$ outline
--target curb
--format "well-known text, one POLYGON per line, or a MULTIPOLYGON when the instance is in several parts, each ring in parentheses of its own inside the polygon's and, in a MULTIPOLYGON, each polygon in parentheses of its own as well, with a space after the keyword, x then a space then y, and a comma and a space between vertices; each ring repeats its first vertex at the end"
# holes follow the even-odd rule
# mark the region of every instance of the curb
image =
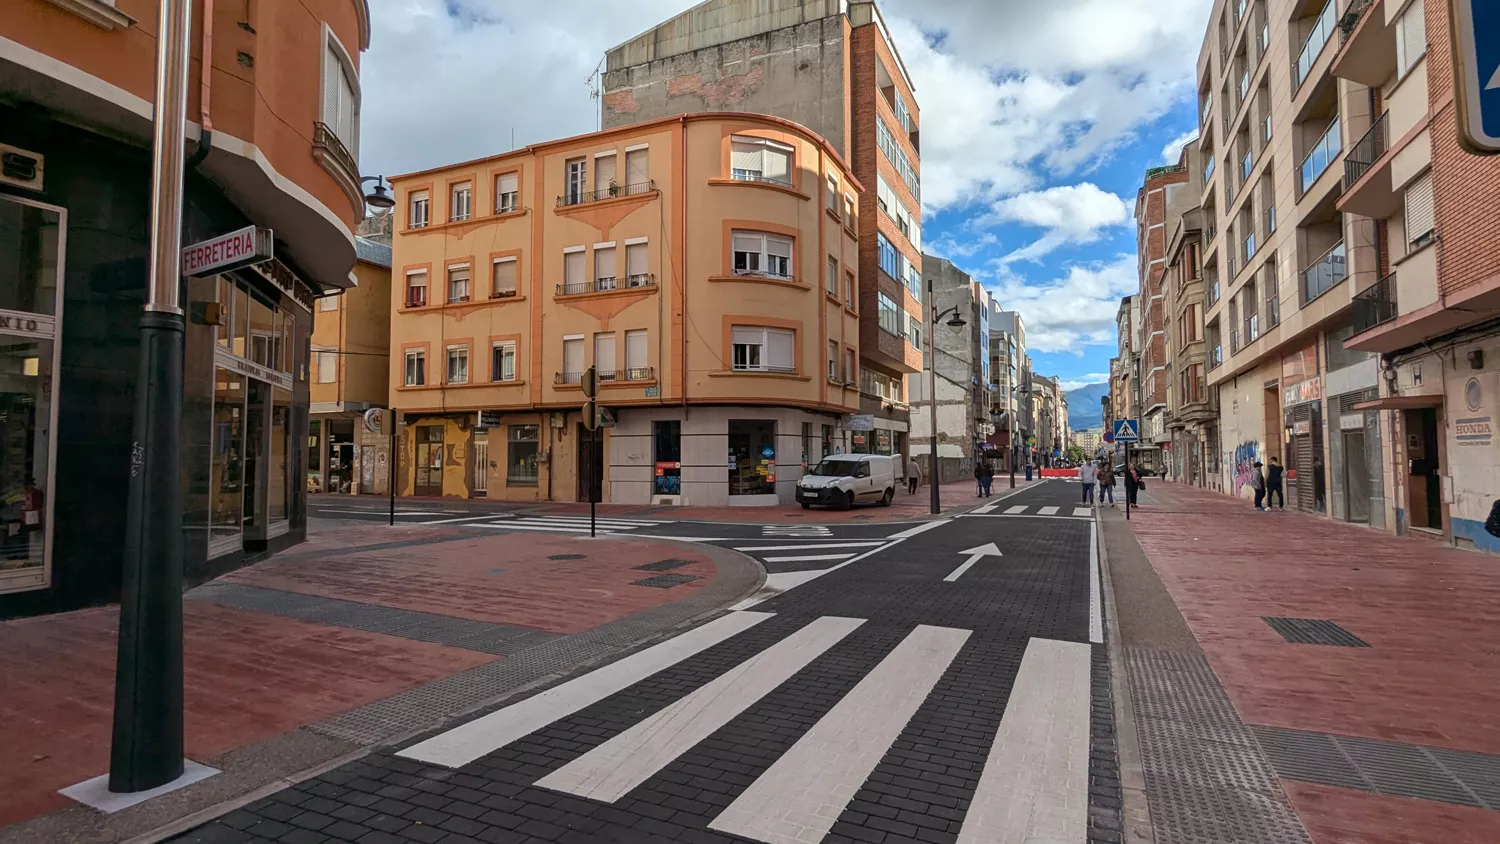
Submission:
POLYGON ((1101 510, 1095 506, 1094 511, 1106 629, 1106 637, 1116 729, 1116 743, 1121 783, 1123 840, 1128 844, 1155 844, 1156 838, 1154 826, 1152 822, 1134 711, 1125 662, 1101 510))

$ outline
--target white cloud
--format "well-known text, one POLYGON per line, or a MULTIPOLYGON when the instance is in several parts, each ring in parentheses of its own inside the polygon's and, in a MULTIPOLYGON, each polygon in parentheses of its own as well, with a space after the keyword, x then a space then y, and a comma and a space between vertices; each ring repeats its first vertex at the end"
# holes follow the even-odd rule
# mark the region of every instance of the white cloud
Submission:
POLYGON ((1065 391, 1072 391, 1087 386, 1108 382, 1110 378, 1109 373, 1089 373, 1073 379, 1064 379, 1059 382, 1060 387, 1065 391))
POLYGON ((994 263, 996 270, 989 288, 1009 309, 1018 310, 1024 315, 1028 350, 1042 352, 1069 352, 1081 355, 1087 346, 1115 346, 1115 319, 1121 298, 1138 291, 1137 260, 1134 255, 1122 254, 1109 261, 1069 265, 1062 277, 1034 283, 1015 273, 998 258, 994 263))
POLYGON ((1188 143, 1197 140, 1199 136, 1198 130, 1192 129, 1185 132, 1167 144, 1162 151, 1162 164, 1167 165, 1175 165, 1179 163, 1183 149, 1188 143))
POLYGON ((1039 239, 1001 258, 1002 263, 1037 259, 1066 244, 1085 244, 1098 240, 1103 229, 1126 224, 1131 220, 1131 206, 1122 198, 1086 182, 1081 184, 1060 186, 1021 194, 994 202, 989 212, 973 221, 973 226, 988 226, 1004 223, 1017 223, 1047 230, 1039 239))
POLYGON ((982 232, 975 234, 962 236, 961 240, 955 235, 945 235, 925 241, 923 252, 948 259, 972 257, 989 247, 998 246, 999 241, 996 235, 990 232, 982 232))

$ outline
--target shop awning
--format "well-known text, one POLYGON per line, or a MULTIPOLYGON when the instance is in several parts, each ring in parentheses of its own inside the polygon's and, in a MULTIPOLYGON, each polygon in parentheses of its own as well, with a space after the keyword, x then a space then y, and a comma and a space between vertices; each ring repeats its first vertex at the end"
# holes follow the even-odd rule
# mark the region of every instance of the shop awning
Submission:
POLYGON ((1352 406, 1352 410, 1356 411, 1377 410, 1396 410, 1438 407, 1443 405, 1445 398, 1441 395, 1398 395, 1382 397, 1377 399, 1357 403, 1352 406))

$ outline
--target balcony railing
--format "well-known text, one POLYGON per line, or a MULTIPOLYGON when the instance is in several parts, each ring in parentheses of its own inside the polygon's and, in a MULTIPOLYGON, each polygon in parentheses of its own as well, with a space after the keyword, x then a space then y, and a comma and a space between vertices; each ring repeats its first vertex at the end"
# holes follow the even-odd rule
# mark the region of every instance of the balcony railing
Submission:
POLYGON ((589 281, 560 284, 556 285, 556 295, 561 296, 581 295, 589 293, 610 291, 619 289, 655 286, 654 275, 648 273, 627 275, 623 278, 615 277, 602 277, 589 281))
POLYGON ((1340 121, 1337 115, 1301 163, 1300 174, 1300 191, 1305 193, 1329 167, 1338 156, 1341 149, 1340 121))
POLYGON ((1310 302, 1317 298, 1347 277, 1345 242, 1340 240, 1317 260, 1301 272, 1305 301, 1310 302))
POLYGON ((1352 313, 1354 334, 1358 334, 1396 318, 1397 312, 1395 274, 1392 273, 1354 296, 1352 313))
POLYGON ((1388 111, 1377 119, 1363 137, 1350 148, 1344 159, 1343 191, 1348 191, 1380 158, 1388 148, 1388 111))
POLYGON ((1223 361, 1222 346, 1216 342, 1209 348, 1208 355, 1208 368, 1211 370, 1221 365, 1223 361))
POLYGON ((1220 296, 1220 281, 1216 278, 1209 280, 1206 288, 1205 299, 1206 306, 1211 306, 1219 300, 1220 296))
POLYGON ((593 191, 578 190, 574 191, 570 190, 567 194, 557 197, 557 207, 566 207, 590 203, 619 197, 649 193, 655 190, 654 180, 624 185, 613 184, 607 187, 593 191))
POLYGON ((1204 164, 1203 179, 1205 185, 1209 182, 1212 177, 1216 167, 1216 159, 1210 156, 1204 164))
POLYGON ((1349 5, 1344 14, 1339 20, 1340 40, 1341 44, 1347 41, 1363 16, 1374 5, 1372 0, 1354 0, 1349 5))
MULTIPOLYGON (((1244 319, 1244 341, 1246 345, 1254 342, 1260 335, 1258 314, 1253 312, 1244 319)), ((1253 306, 1253 302, 1246 302, 1247 307, 1253 306)))
POLYGON ((1241 336, 1241 332, 1237 329, 1231 331, 1231 353, 1237 353, 1242 349, 1241 336))
POLYGON ((1336 4, 1335 0, 1328 0, 1313 26, 1293 67, 1293 88, 1294 94, 1306 79, 1336 27, 1337 19, 1336 4))
POLYGON ((1265 303, 1265 317, 1266 329, 1269 330, 1279 325, 1280 316, 1279 301, 1279 297, 1274 290, 1265 303))
POLYGON ((778 177, 765 176, 761 171, 757 171, 742 169, 732 169, 731 174, 731 180, 773 184, 785 187, 792 187, 792 182, 790 176, 778 177))
MULTIPOLYGON (((653 367, 638 367, 619 370, 596 370, 596 375, 598 382, 603 383, 637 382, 652 381, 656 378, 653 367)), ((576 385, 581 383, 583 372, 555 372, 554 377, 554 385, 576 385)))

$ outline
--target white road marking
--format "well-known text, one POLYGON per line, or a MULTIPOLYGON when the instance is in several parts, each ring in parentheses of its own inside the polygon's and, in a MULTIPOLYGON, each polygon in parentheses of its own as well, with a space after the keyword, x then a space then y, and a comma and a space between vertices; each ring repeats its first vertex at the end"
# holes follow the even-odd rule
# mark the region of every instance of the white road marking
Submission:
POLYGON ((1004 512, 1008 515, 1014 515, 1023 513, 1028 509, 1028 505, 1017 505, 1009 508, 1004 512))
POLYGON ((891 535, 888 539, 894 540, 911 538, 921 533, 941 526, 948 523, 947 519, 930 521, 925 522, 916 526, 891 535))
POLYGON ((1090 590, 1089 622, 1090 632, 1090 641, 1094 643, 1103 643, 1102 595, 1097 522, 1090 522, 1090 551, 1089 558, 1090 590))
POLYGON ((864 623, 864 619, 821 617, 650 717, 642 721, 535 783, 540 787, 611 803, 621 798, 756 703, 864 623))
POLYGON ((807 562, 841 560, 853 556, 852 552, 848 553, 839 553, 824 555, 810 555, 767 557, 763 560, 768 563, 793 562, 807 562))
POLYGON ((573 527, 528 525, 516 523, 502 523, 498 524, 480 523, 471 526, 475 527, 490 528, 505 530, 541 531, 558 532, 583 533, 590 532, 588 527, 577 528, 573 527))
POLYGON ((451 768, 461 767, 547 725, 572 714, 772 617, 769 613, 740 612, 727 615, 536 695, 399 751, 396 755, 451 768))
POLYGON ((994 511, 999 506, 998 502, 994 503, 990 503, 975 509, 972 513, 981 514, 987 514, 994 511))
MULTIPOLYGON (((390 511, 379 509, 334 509, 318 507, 316 508, 309 508, 312 515, 320 515, 333 513, 342 514, 369 515, 388 516, 390 511)), ((444 511, 423 511, 397 510, 395 515, 402 516, 425 515, 423 516, 446 515, 444 511)))
POLYGON ((901 540, 894 540, 826 569, 775 574, 768 574, 762 586, 757 592, 730 608, 730 610, 745 610, 823 575, 860 561, 898 544, 901 540))
MULTIPOLYGON (((522 516, 521 520, 529 523, 546 524, 587 525, 591 520, 587 517, 572 517, 522 516)), ((592 521, 598 525, 608 525, 620 527, 649 527, 658 526, 660 522, 646 522, 608 518, 598 518, 592 521)))
POLYGON ((511 518, 506 514, 491 514, 483 516, 473 516, 458 518, 419 522, 417 524, 426 526, 467 522, 511 518))
POLYGON ((1073 508, 1073 516, 1078 517, 1092 517, 1092 508, 1088 507, 1080 507, 1082 506, 1073 508))
POLYGON ((815 549, 872 547, 884 544, 886 540, 871 540, 868 541, 826 542, 791 545, 751 546, 737 546, 732 550, 749 552, 756 551, 809 550, 815 549))
POLYGON ((1039 514, 1045 516, 1057 515, 1060 508, 1057 506, 1044 506, 1039 509, 1039 514))
POLYGON ((1034 638, 1029 641, 994 742, 990 750, 959 835, 957 844, 1026 844, 1030 842, 1082 842, 1087 834, 1090 680, 1090 649, 1089 645, 1034 638))
POLYGON ((966 550, 959 553, 970 555, 966 561, 944 578, 944 582, 954 582, 981 559, 986 556, 1003 556, 995 544, 993 542, 966 550))

